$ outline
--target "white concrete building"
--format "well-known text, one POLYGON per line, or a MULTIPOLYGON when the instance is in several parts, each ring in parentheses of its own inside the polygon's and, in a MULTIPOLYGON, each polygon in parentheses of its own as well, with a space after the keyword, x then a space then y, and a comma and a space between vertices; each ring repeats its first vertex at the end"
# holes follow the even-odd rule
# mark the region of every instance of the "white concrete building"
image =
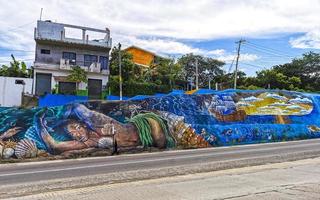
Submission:
POLYGON ((36 49, 34 67, 34 86, 33 93, 37 95, 42 95, 56 91, 62 94, 77 94, 88 95, 90 99, 100 99, 102 95, 103 90, 105 90, 108 81, 109 69, 109 52, 111 48, 111 43, 110 32, 107 28, 104 30, 58 23, 54 23, 50 21, 38 21, 35 29, 34 36, 36 43, 36 49), (87 71, 88 83, 80 83, 78 92, 76 90, 76 83, 68 80, 67 77, 74 66, 79 66, 87 71), (80 33, 80 38, 75 36, 77 32, 80 33), (98 37, 98 39, 91 38, 92 35, 98 37))

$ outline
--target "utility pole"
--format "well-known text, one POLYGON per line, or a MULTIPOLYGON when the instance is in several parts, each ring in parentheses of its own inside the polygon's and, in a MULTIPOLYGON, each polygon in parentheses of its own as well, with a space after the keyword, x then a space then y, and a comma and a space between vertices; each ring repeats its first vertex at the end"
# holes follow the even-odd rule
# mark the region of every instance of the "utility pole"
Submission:
POLYGON ((196 70, 196 90, 200 89, 199 88, 199 84, 198 79, 199 79, 198 66, 198 60, 196 56, 196 64, 195 62, 196 70))
POLYGON ((119 84, 120 96, 120 100, 122 100, 122 73, 121 58, 121 45, 119 42, 118 47, 119 45, 119 56, 118 54, 119 60, 119 84))
POLYGON ((207 68, 204 72, 206 75, 208 79, 208 86, 210 90, 211 88, 211 81, 210 72, 207 68))
POLYGON ((241 44, 245 42, 245 40, 243 39, 241 39, 237 42, 235 43, 238 43, 237 54, 236 63, 236 67, 234 77, 234 89, 237 89, 237 79, 238 67, 238 63, 240 55, 240 52, 241 44))
POLYGON ((171 91, 173 87, 172 86, 172 64, 174 64, 174 57, 172 56, 170 56, 170 59, 172 59, 172 61, 170 61, 169 68, 170 71, 168 72, 170 73, 169 76, 169 83, 171 91))
POLYGON ((41 8, 40 15, 40 22, 42 20, 42 16, 43 8, 41 8))

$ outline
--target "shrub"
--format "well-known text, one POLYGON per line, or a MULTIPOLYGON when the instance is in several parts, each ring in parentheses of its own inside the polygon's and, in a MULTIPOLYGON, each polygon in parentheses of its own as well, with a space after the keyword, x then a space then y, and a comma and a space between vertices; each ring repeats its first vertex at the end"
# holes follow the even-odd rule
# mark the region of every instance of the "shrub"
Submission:
MULTIPOLYGON (((123 95, 126 96, 145 95, 152 95, 156 93, 168 93, 170 90, 169 86, 165 85, 158 85, 154 83, 140 82, 128 81, 130 82, 127 82, 123 83, 123 95)), ((115 80, 110 80, 108 84, 109 88, 111 89, 111 93, 115 95, 118 95, 119 91, 119 82, 115 80)))

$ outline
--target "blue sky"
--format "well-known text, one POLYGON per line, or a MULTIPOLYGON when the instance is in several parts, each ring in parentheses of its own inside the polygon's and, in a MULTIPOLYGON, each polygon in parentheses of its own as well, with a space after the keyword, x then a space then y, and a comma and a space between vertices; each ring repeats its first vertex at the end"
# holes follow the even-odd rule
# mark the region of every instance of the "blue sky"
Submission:
POLYGON ((229 0, 137 0, 133 1, 127 0, 93 0, 89 1, 81 0, 31 0, 27 1, 21 0, 0 0, 0 64, 7 64, 10 59, 10 53, 14 54, 18 60, 22 60, 31 65, 34 58, 34 52, 35 44, 33 38, 33 30, 39 17, 41 8, 43 8, 43 19, 49 19, 54 21, 98 28, 108 27, 111 31, 114 46, 120 41, 124 46, 136 45, 162 55, 178 57, 187 53, 192 53, 215 58, 226 62, 224 69, 228 71, 236 53, 236 41, 242 38, 246 40, 241 49, 240 69, 249 75, 254 75, 257 70, 268 68, 274 65, 288 62, 293 58, 299 57, 309 51, 319 52, 320 46, 320 0, 229 0))

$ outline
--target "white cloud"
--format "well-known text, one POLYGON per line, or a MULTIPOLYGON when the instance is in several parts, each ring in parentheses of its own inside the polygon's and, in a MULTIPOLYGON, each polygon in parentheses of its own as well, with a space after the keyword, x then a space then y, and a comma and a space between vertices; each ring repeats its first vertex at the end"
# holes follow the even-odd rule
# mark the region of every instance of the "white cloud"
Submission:
POLYGON ((214 39, 223 37, 254 36, 259 36, 268 35, 281 32, 303 32, 312 30, 318 23, 320 19, 320 2, 317 0, 295 1, 289 0, 271 0, 267 1, 261 0, 239 0, 235 2, 234 0, 215 1, 209 0, 149 0, 151 1, 139 0, 134 1, 128 0, 94 0, 89 3, 85 0, 70 1, 50 0, 52 1, 38 0, 28 0, 30 1, 18 0, 6 1, 2 0, 0 10, 1 22, 2 28, 9 28, 15 24, 21 24, 38 19, 41 7, 44 8, 43 15, 43 19, 49 19, 67 23, 72 23, 91 26, 101 27, 110 26, 112 33, 122 33, 136 35, 145 35, 192 39, 214 39), (14 15, 12 15, 16 10, 17 5, 23 9, 14 15))
MULTIPOLYGON (((138 46, 142 48, 147 49, 156 53, 160 55, 169 56, 173 54, 176 55, 180 55, 190 53, 202 55, 214 58, 229 63, 235 58, 235 54, 228 52, 224 49, 207 50, 193 47, 177 41, 170 39, 160 39, 156 38, 146 39, 141 39, 131 36, 123 36, 118 40, 124 41, 127 46, 134 45, 138 46)), ((254 61, 260 58, 260 57, 254 54, 243 53, 240 57, 240 61, 254 61)))
POLYGON ((179 54, 188 54, 186 53, 203 54, 204 50, 190 46, 172 39, 162 39, 156 38, 142 39, 132 36, 122 36, 118 38, 118 39, 128 46, 133 45, 138 46, 162 55, 179 54))
POLYGON ((114 11, 118 12, 116 16, 120 19, 112 24, 113 28, 117 29, 121 27, 122 30, 129 31, 136 35, 148 35, 170 37, 188 39, 214 39, 224 37, 253 36, 263 36, 278 33, 285 32, 308 31, 314 28, 320 19, 320 2, 316 0, 303 1, 303 2, 288 0, 271 0, 267 1, 247 0, 231 1, 233 0, 218 1, 202 0, 196 1, 192 0, 176 1, 163 0, 153 1, 141 1, 122 1, 112 2, 114 11))
MULTIPOLYGON (((289 0, 226 0, 222 1, 216 0, 134 0, 90 0, 72 0, 68 1, 56 0, 13 0, 9 1, 1 0, 0 13, 0 47, 16 49, 34 50, 33 29, 39 16, 41 7, 43 9, 43 19, 49 19, 60 22, 100 28, 109 27, 114 41, 123 43, 140 45, 153 51, 160 53, 172 54, 195 53, 209 55, 229 61, 233 59, 233 54, 216 49, 211 51, 193 47, 181 41, 189 40, 194 42, 202 40, 211 40, 232 37, 269 37, 280 33, 310 32, 320 28, 320 0, 295 1, 289 0), (15 29, 21 25, 30 23, 28 25, 15 29), (17 12, 17 7, 21 8, 17 12)), ((245 54, 240 59, 249 61, 258 59, 257 55, 245 54)))
POLYGON ((221 56, 225 54, 227 52, 223 49, 215 49, 217 50, 212 50, 207 52, 208 56, 209 55, 221 56))
MULTIPOLYGON (((227 63, 231 63, 236 57, 236 55, 230 54, 224 53, 226 54, 224 54, 217 56, 212 56, 215 58, 219 60, 221 60, 227 63)), ((258 55, 246 53, 244 53, 240 55, 239 61, 249 61, 249 62, 257 60, 260 58, 258 55)))
POLYGON ((307 48, 320 49, 320 30, 316 30, 307 33, 302 36, 296 38, 292 38, 290 39, 290 43, 292 47, 297 48, 305 49, 307 48))

